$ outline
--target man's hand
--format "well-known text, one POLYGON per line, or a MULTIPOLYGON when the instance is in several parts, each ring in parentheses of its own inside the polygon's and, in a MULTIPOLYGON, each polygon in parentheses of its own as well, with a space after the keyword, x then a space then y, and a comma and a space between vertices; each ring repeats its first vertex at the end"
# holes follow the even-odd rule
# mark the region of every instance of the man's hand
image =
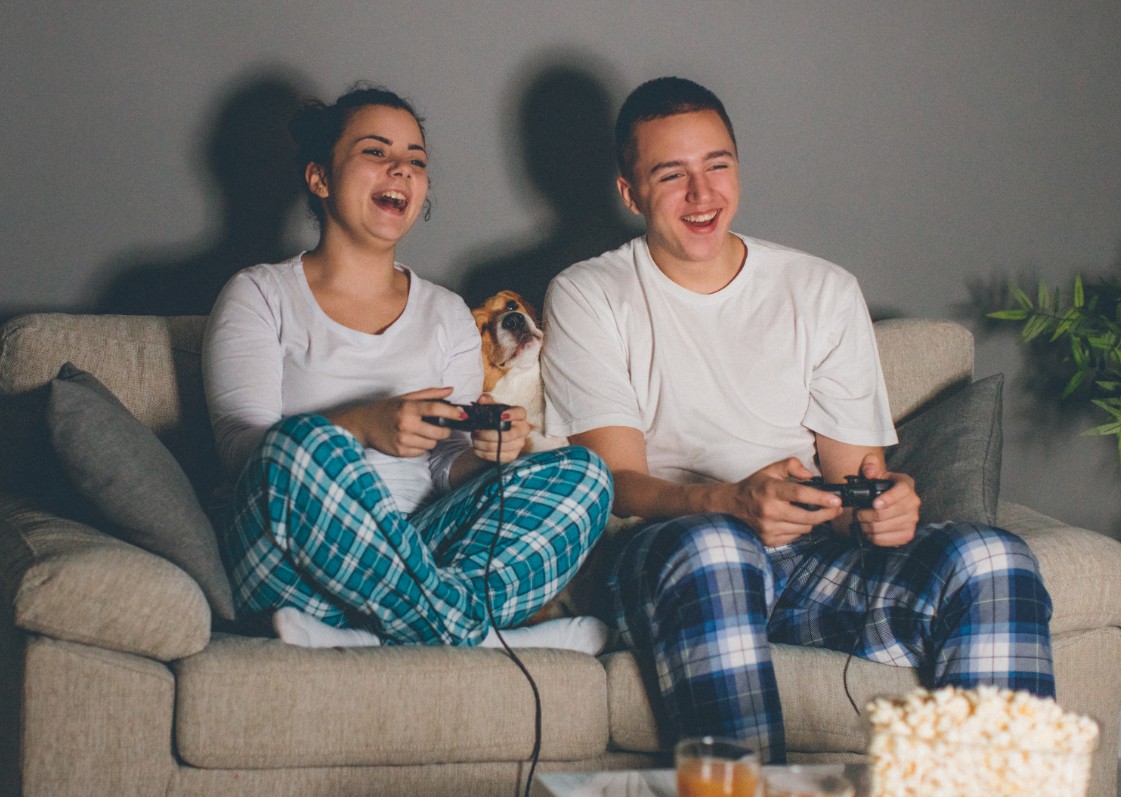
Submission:
MULTIPOLYGON (((502 419, 511 421, 511 428, 500 433, 495 430, 480 430, 472 432, 473 453, 479 458, 489 462, 499 461, 499 453, 503 463, 510 463, 520 454, 531 428, 526 418, 526 410, 519 406, 512 406, 502 414, 502 419)), ((490 394, 484 393, 478 399, 478 404, 494 404, 494 399, 490 394)))
POLYGON ((741 518, 753 528, 765 546, 775 546, 787 544, 810 531, 815 526, 829 521, 842 514, 841 500, 839 496, 799 484, 795 480, 809 480, 814 474, 795 457, 770 464, 740 482, 727 485, 729 505, 726 511, 741 518), (818 510, 806 510, 794 504, 799 503, 820 506, 818 510))
POLYGON ((898 547, 911 541, 914 537, 919 519, 920 498, 916 492, 913 479, 907 475, 887 471, 882 456, 867 454, 861 462, 860 474, 869 479, 889 479, 894 482, 893 487, 876 498, 872 508, 855 510, 855 516, 865 538, 874 545, 888 547, 898 547))

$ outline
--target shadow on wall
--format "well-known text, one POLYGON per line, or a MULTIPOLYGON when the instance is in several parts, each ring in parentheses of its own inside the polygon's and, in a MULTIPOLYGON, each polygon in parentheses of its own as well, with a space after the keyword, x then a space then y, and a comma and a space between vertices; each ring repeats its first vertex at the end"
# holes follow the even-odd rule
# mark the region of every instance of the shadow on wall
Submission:
POLYGON ((220 223, 216 237, 188 247, 185 254, 125 258, 104 268, 107 283, 94 305, 93 312, 176 315, 207 314, 223 285, 237 270, 261 262, 276 262, 292 254, 285 251, 284 231, 294 203, 302 196, 302 185, 293 163, 293 148, 285 126, 306 93, 292 78, 277 72, 265 72, 238 81, 223 98, 206 137, 205 165, 217 189, 220 223))
POLYGON ((471 307, 503 288, 515 290, 540 310, 548 282, 568 265, 615 248, 639 233, 642 229, 628 218, 615 189, 616 172, 613 142, 614 106, 605 82, 573 58, 549 64, 533 74, 520 94, 517 129, 512 135, 534 194, 527 201, 545 200, 553 216, 550 226, 528 242, 495 242, 469 258, 459 290, 471 307))

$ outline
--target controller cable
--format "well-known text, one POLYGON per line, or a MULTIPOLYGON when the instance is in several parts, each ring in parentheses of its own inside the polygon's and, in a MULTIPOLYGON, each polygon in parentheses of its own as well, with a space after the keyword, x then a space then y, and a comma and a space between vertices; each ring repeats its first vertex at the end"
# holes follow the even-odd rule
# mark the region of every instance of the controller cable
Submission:
POLYGON ((525 676, 532 690, 534 701, 534 741, 524 793, 525 797, 529 797, 530 790, 540 755, 542 740, 542 708, 539 690, 532 676, 522 661, 507 644, 499 629, 494 616, 489 579, 495 551, 504 525, 505 511, 505 491, 503 481, 503 468, 501 459, 502 447, 502 431, 499 427, 495 467, 498 488, 499 508, 496 529, 489 547, 484 572, 484 594, 488 619, 500 643, 507 654, 525 676))
MULTIPOLYGON (((858 716, 862 716, 862 712, 857 705, 849 689, 848 674, 850 665, 860 645, 862 632, 867 625, 873 610, 872 595, 868 588, 868 575, 865 554, 869 546, 869 542, 863 534, 856 516, 854 509, 849 531, 851 539, 855 540, 858 553, 858 578, 862 588, 860 592, 865 602, 865 608, 852 646, 846 659, 842 675, 843 688, 850 704, 858 716)), ((897 549, 893 549, 897 555, 913 558, 910 552, 897 549)), ((937 617, 937 608, 931 618, 932 625, 937 617)))
POLYGON ((849 668, 860 645, 862 633, 867 624, 872 612, 872 597, 868 588, 865 555, 867 544, 856 516, 856 508, 853 508, 853 514, 850 522, 849 531, 850 539, 855 540, 858 554, 858 572, 857 577, 861 586, 861 596, 864 600, 864 611, 858 626, 857 632, 845 662, 842 675, 842 683, 845 694, 850 704, 858 716, 863 715, 851 693, 848 681, 849 668))

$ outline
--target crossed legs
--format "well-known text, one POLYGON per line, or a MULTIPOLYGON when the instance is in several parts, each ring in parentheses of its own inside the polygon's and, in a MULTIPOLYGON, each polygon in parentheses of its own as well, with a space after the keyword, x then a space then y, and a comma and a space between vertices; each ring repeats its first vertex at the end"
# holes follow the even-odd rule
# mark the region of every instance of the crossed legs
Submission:
POLYGON ((289 417, 271 430, 237 482, 227 542, 238 611, 247 615, 291 606, 333 627, 362 627, 388 643, 479 644, 490 631, 483 591, 489 589, 498 627, 513 626, 531 616, 572 577, 601 533, 611 500, 611 477, 599 458, 582 448, 566 448, 525 457, 504 468, 504 526, 499 528, 499 486, 493 472, 487 472, 409 517, 401 514, 354 437, 315 414, 289 417), (500 533, 487 583, 482 580, 494 534, 500 533))

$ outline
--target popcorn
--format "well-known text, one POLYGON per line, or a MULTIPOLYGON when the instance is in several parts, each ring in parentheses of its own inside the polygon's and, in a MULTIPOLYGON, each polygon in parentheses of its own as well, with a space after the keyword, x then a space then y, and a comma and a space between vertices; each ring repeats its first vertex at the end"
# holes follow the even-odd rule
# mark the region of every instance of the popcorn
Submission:
POLYGON ((880 698, 867 705, 873 732, 869 750, 872 760, 872 797, 1084 797, 1088 786, 1092 754, 1097 744, 1099 729, 1092 719, 1063 711, 1054 700, 1038 698, 1027 692, 989 687, 970 689, 946 687, 933 692, 920 688, 901 698, 880 698))

